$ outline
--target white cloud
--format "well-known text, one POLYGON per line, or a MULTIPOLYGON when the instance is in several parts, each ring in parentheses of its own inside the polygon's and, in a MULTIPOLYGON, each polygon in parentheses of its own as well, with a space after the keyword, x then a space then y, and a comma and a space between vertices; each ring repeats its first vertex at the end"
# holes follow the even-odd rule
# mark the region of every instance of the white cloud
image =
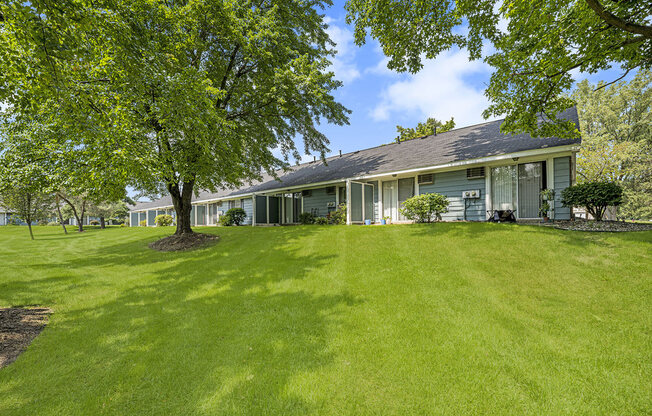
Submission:
POLYGON ((484 122, 481 113, 488 105, 488 101, 483 93, 484 85, 474 85, 466 79, 474 76, 487 77, 491 70, 488 65, 480 61, 468 61, 468 53, 463 50, 454 52, 446 51, 439 55, 436 60, 424 60, 424 66, 417 74, 405 76, 390 85, 381 92, 379 104, 373 109, 371 115, 377 121, 387 120, 392 116, 409 114, 412 119, 415 115, 421 119, 432 117, 445 120, 453 116, 458 127, 484 122))
POLYGON ((336 79, 340 80, 346 83, 350 82, 360 77, 360 72, 355 63, 356 46, 354 44, 353 35, 352 31, 347 28, 335 24, 335 20, 327 16, 324 20, 329 26, 326 31, 330 37, 336 44, 337 55, 332 60, 332 64, 331 69, 335 74, 336 79))

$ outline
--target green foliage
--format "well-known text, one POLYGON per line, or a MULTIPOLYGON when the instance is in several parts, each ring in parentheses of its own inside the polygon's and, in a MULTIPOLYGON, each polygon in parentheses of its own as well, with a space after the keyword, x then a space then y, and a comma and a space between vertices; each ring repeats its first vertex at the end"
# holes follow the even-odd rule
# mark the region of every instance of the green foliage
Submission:
POLYGON ((652 29, 649 18, 649 1, 608 2, 607 14, 597 0, 573 1, 543 0, 534 4, 529 0, 498 1, 398 0, 349 0, 346 6, 348 12, 347 21, 355 24, 355 40, 362 45, 368 35, 379 41, 384 53, 389 57, 388 67, 393 70, 416 72, 422 68, 424 59, 434 59, 442 52, 456 47, 468 49, 470 59, 482 58, 484 43, 492 43, 494 48, 484 48, 495 52, 485 56, 485 61, 495 69, 485 93, 491 103, 484 116, 505 116, 504 130, 510 132, 527 132, 540 137, 559 136, 564 137, 577 136, 576 127, 570 122, 555 119, 554 115, 573 105, 573 101, 562 94, 573 86, 573 71, 592 73, 619 65, 624 73, 636 68, 649 68, 652 64, 652 29), (539 123, 541 113, 544 123, 539 123), (506 23, 506 30, 500 27, 506 23))
POLYGON ((588 213, 592 215, 596 221, 601 221, 605 211, 608 206, 619 206, 622 201, 622 188, 618 185, 612 182, 588 182, 568 187, 562 191, 562 203, 568 207, 584 207, 588 213))
POLYGON ((95 226, 100 225, 100 222, 97 220, 91 220, 89 223, 90 225, 95 226))
POLYGON ((405 128, 399 125, 396 126, 398 136, 395 138, 396 142, 400 142, 431 135, 435 133, 442 133, 451 130, 456 126, 453 118, 444 123, 434 118, 428 118, 425 123, 419 122, 415 128, 405 128))
POLYGON ((620 212, 624 218, 635 219, 650 219, 652 215, 652 71, 640 71, 630 83, 622 82, 607 87, 603 82, 593 86, 587 81, 581 82, 572 96, 578 103, 582 137, 581 149, 577 159, 578 182, 611 181, 623 186, 624 194, 623 202, 620 212))
POLYGON ((548 217, 549 213, 550 209, 551 211, 551 206, 549 202, 547 201, 546 201, 542 203, 539 209, 539 213, 540 217, 548 217))
POLYGON ((46 224, 49 226, 59 226, 60 224, 58 222, 54 221, 51 221, 46 224))
POLYGON ((320 225, 328 225, 329 223, 329 222, 328 218, 324 217, 316 217, 315 220, 315 224, 320 225))
POLYGON ((146 220, 142 220, 139 222, 139 226, 144 227, 148 226, 147 225, 147 221, 146 220))
POLYGON ((227 214, 225 214, 219 217, 219 224, 222 226, 231 226, 234 224, 233 220, 231 216, 227 214))
POLYGON ((313 214, 309 212, 303 212, 299 214, 298 219, 300 223, 305 225, 309 224, 313 224, 315 222, 315 218, 313 214))
POLYGON ((447 212, 448 212, 449 200, 444 196, 437 193, 428 193, 424 194, 416 195, 404 201, 400 209, 403 215, 410 220, 420 223, 429 223, 435 220, 441 220, 441 214, 447 212))
POLYGON ((240 208, 232 208, 227 211, 225 215, 231 218, 232 222, 237 226, 241 225, 244 221, 245 220, 247 215, 244 209, 240 208))
POLYGON ((338 225, 342 225, 346 224, 347 218, 346 203, 340 203, 335 211, 329 212, 328 217, 330 223, 338 225))
POLYGON ((155 218, 155 222, 156 226, 161 227, 163 227, 172 226, 172 225, 174 221, 173 217, 170 215, 163 214, 161 215, 157 215, 155 218))
MULTIPOLYGON (((102 181, 126 184, 148 194, 170 193, 178 209, 177 220, 183 232, 190 232, 187 210, 193 192, 235 186, 286 165, 285 157, 301 157, 294 139, 302 140, 301 151, 326 154, 328 140, 316 127, 321 121, 339 125, 348 123, 348 110, 334 100, 332 93, 342 84, 333 78, 329 60, 334 54, 321 10, 329 1, 300 2, 293 0, 281 0, 270 3, 208 1, 176 2, 130 0, 118 2, 57 2, 56 7, 42 7, 37 3, 9 0, 3 4, 0 43, 0 101, 10 105, 6 121, 13 124, 27 118, 37 119, 47 133, 48 145, 67 158, 61 170, 79 172, 84 165, 94 189, 101 189, 102 181), (274 156, 272 149, 282 149, 282 158, 274 156), (78 152, 81 163, 75 163, 73 150, 78 152)), ((89 194, 91 200, 105 200, 89 194)))

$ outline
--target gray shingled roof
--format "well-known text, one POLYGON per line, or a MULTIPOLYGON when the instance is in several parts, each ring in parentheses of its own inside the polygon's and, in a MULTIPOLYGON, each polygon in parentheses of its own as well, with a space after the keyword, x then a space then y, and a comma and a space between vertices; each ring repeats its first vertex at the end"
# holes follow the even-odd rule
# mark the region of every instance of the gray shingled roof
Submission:
MULTIPOLYGON (((349 178, 420 168, 467 160, 523 151, 568 145, 580 143, 580 139, 534 138, 527 134, 514 135, 501 133, 500 129, 503 119, 461 128, 438 134, 399 143, 394 143, 327 158, 326 163, 320 160, 291 167, 288 172, 278 171, 279 181, 266 174, 262 181, 233 190, 224 189, 216 193, 202 192, 192 201, 200 201, 283 188, 290 188, 304 186, 313 183, 342 180, 349 178)), ((155 201, 137 203, 133 210, 138 210, 172 205, 171 197, 167 196, 155 201)), ((560 118, 572 121, 579 127, 578 115, 575 107, 560 114, 560 118)))

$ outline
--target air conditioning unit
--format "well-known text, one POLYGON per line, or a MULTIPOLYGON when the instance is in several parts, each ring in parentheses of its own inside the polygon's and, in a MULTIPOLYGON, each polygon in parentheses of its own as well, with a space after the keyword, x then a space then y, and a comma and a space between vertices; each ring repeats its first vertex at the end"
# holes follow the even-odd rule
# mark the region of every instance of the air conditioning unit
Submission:
POLYGON ((420 185, 433 184, 434 182, 434 175, 435 174, 432 173, 428 174, 423 174, 418 176, 418 184, 420 185))
POLYGON ((331 201, 332 202, 328 202, 327 204, 327 207, 335 207, 336 203, 331 201))
POLYGON ((467 191, 463 191, 462 194, 462 198, 465 199, 475 199, 480 198, 481 194, 480 190, 469 190, 467 191))
POLYGON ((467 179, 472 179, 481 178, 485 177, 485 168, 483 167, 475 167, 473 168, 467 168, 466 173, 467 179))

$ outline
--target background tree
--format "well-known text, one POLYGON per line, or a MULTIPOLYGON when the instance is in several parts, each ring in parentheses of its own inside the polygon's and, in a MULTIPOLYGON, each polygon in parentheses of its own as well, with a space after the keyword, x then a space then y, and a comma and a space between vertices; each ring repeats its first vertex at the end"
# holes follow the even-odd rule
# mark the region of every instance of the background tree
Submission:
POLYGON ((39 191, 34 189, 30 183, 20 183, 0 190, 0 197, 4 208, 13 213, 13 216, 18 218, 27 224, 31 239, 34 240, 32 227, 32 223, 47 219, 52 212, 53 204, 53 195, 49 193, 39 191))
POLYGON ((79 195, 69 194, 64 191, 60 190, 56 192, 56 196, 66 204, 62 210, 65 218, 70 218, 74 217, 76 221, 79 233, 84 231, 83 226, 84 220, 87 215, 87 208, 89 201, 85 195, 79 195))
POLYGON ((28 225, 31 238, 34 239, 32 228, 32 222, 46 219, 53 211, 52 178, 46 166, 42 165, 40 161, 47 157, 48 149, 40 148, 33 148, 24 141, 22 135, 13 133, 3 128, 0 132, 0 200, 5 208, 28 225))
POLYGON ((440 121, 434 118, 428 118, 426 122, 419 122, 415 128, 405 128, 399 125, 396 126, 398 135, 395 139, 397 143, 434 134, 441 133, 451 130, 456 126, 453 118, 445 122, 440 121))
POLYGON ((495 69, 485 93, 492 103, 484 112, 484 117, 505 115, 505 122, 501 128, 508 132, 528 132, 535 136, 573 136, 576 130, 570 122, 556 119, 554 115, 573 105, 573 100, 562 94, 573 85, 573 71, 592 73, 619 65, 624 75, 637 68, 649 69, 652 64, 652 6, 647 1, 576 0, 572 1, 546 0, 533 3, 529 0, 492 1, 408 0, 348 0, 348 23, 355 23, 355 39, 358 44, 364 44, 367 34, 379 41, 384 53, 390 58, 388 67, 393 70, 416 72, 422 67, 424 58, 433 59, 443 51, 456 47, 468 49, 470 59, 484 58, 495 69), (544 123, 538 123, 540 114, 544 123), (504 23, 506 31, 500 29, 504 23))
POLYGON ((99 203, 93 203, 89 204, 87 214, 89 216, 100 218, 100 228, 105 229, 107 219, 119 219, 124 220, 129 210, 124 201, 121 200, 112 202, 108 201, 104 201, 99 203))
POLYGON ((582 145, 577 161, 578 182, 614 182, 622 186, 624 192, 623 203, 619 211, 622 217, 635 219, 652 218, 652 71, 640 71, 630 83, 622 82, 607 86, 603 83, 592 85, 586 81, 581 82, 573 94, 573 99, 577 101, 581 127, 582 145))
POLYGON ((4 18, 0 24, 0 100, 7 101, 15 118, 37 112, 51 129, 65 132, 57 137, 63 147, 89 153, 89 172, 101 177, 102 169, 115 169, 136 189, 152 193, 170 193, 177 215, 177 234, 190 233, 191 196, 197 189, 215 190, 260 178, 262 171, 270 172, 287 164, 288 156, 300 157, 294 138, 303 138, 305 152, 316 151, 325 156, 328 140, 315 126, 319 120, 341 125, 348 122, 346 109, 334 101, 331 92, 340 85, 327 70, 333 53, 322 15, 318 13, 329 1, 302 2, 297 0, 228 2, 203 0, 193 1, 58 2, 54 1, 25 2, 10 0, 0 7, 4 18), (285 159, 275 158, 272 149, 280 149, 285 159))

